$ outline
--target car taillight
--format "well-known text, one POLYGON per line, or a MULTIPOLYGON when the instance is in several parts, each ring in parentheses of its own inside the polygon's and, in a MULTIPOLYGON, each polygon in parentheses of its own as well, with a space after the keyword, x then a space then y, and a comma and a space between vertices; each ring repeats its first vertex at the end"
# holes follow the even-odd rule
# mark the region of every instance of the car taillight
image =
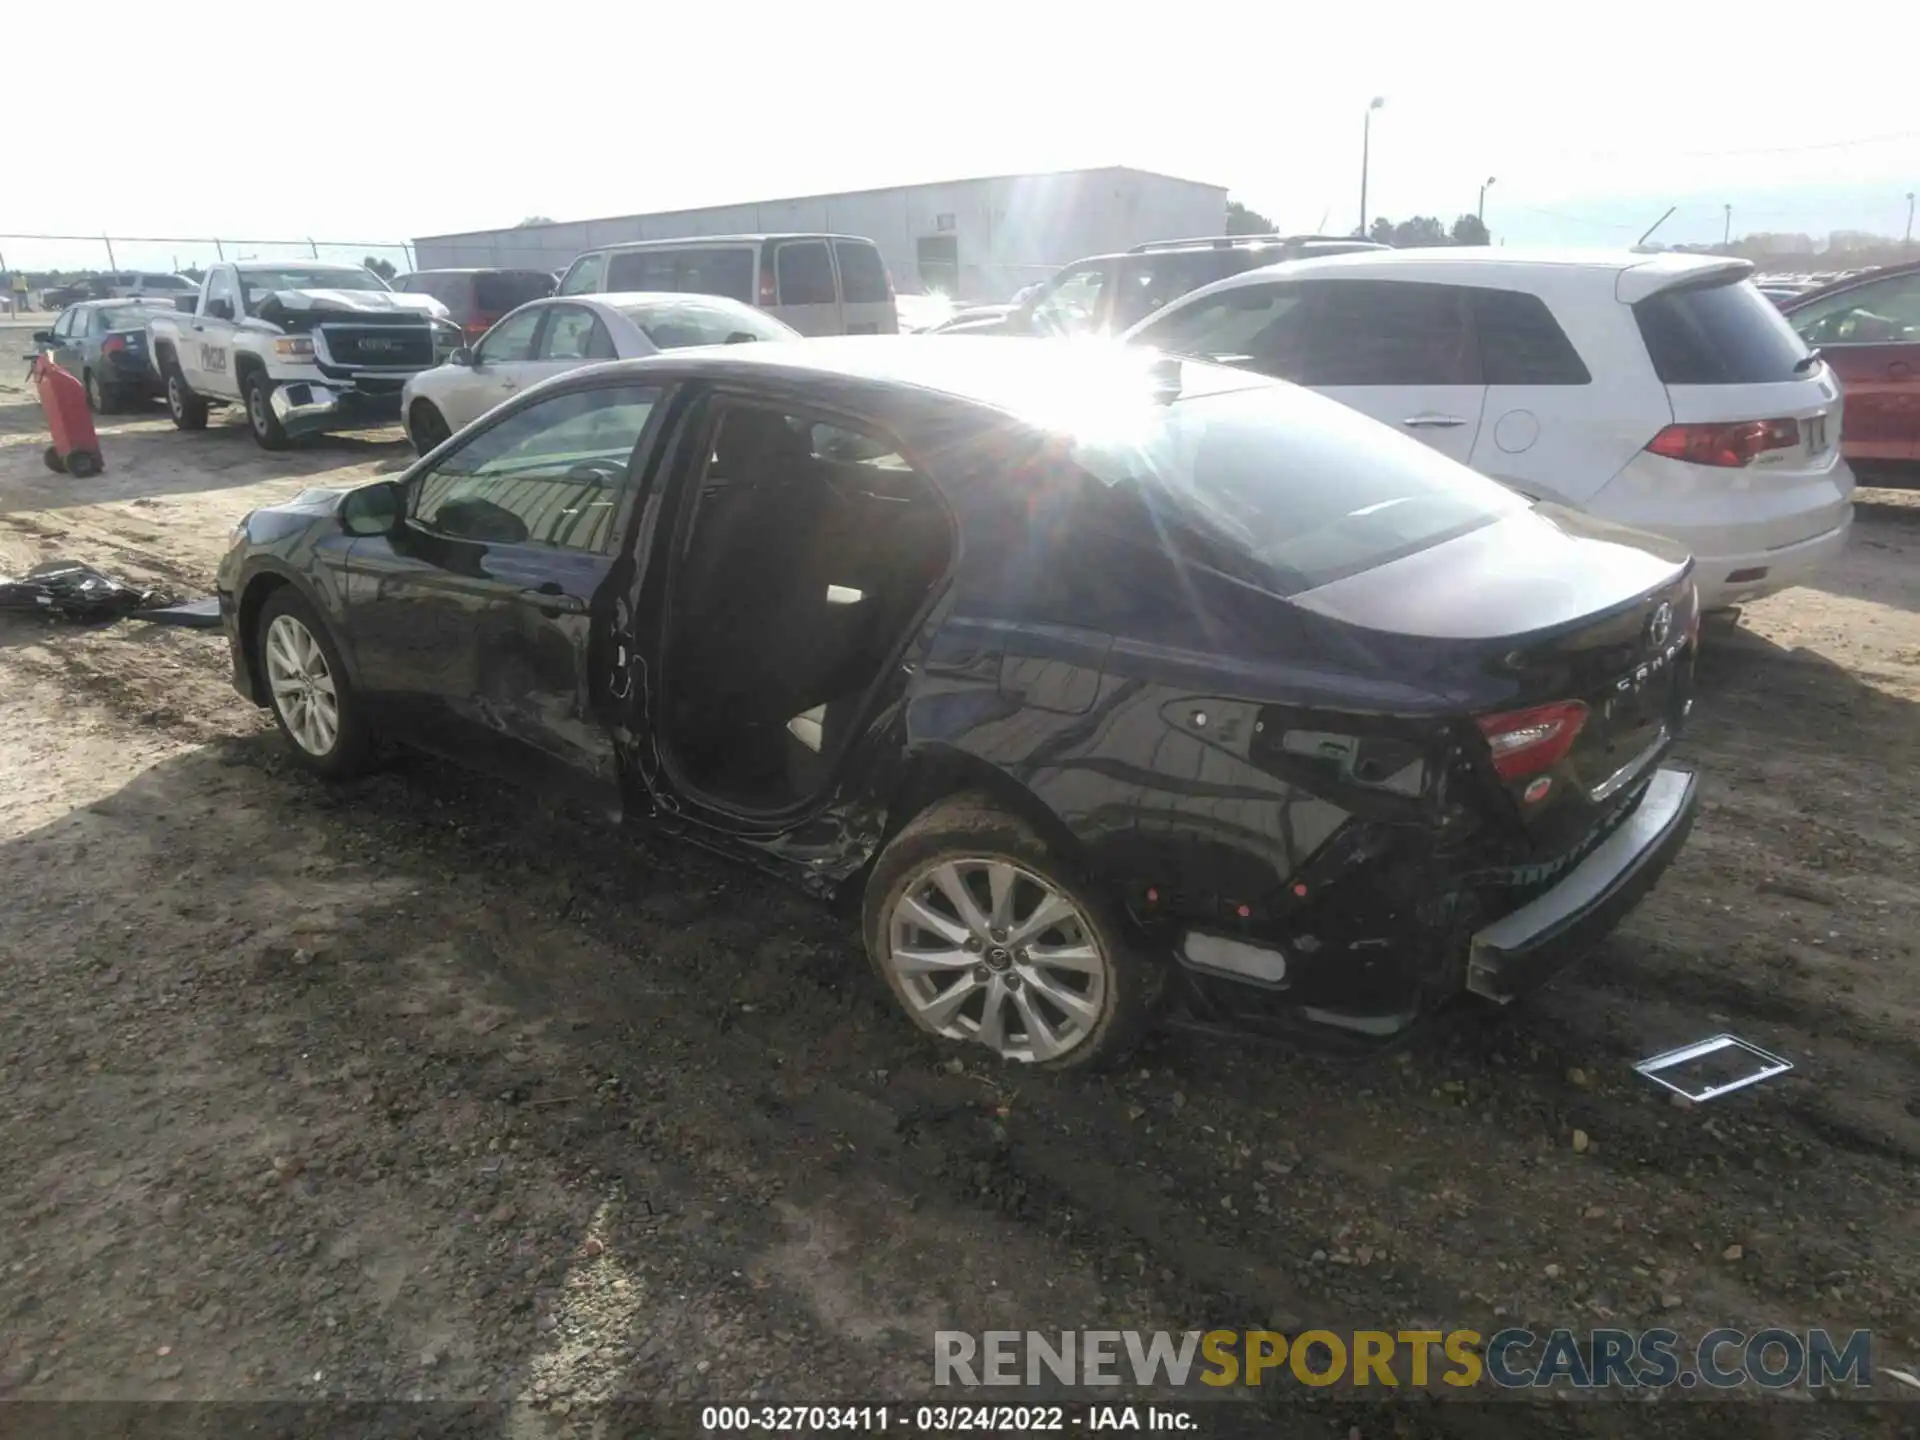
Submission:
POLYGON ((110 335, 104 341, 102 345, 103 354, 115 354, 124 353, 127 347, 125 339, 118 335, 110 335))
POLYGON ((1495 771, 1504 779, 1522 778, 1551 768, 1566 756, 1584 725, 1589 712, 1584 702, 1565 701, 1531 708, 1476 717, 1476 722, 1491 749, 1495 771))
POLYGON ((770 307, 777 304, 777 287, 774 266, 774 258, 771 246, 762 249, 758 282, 758 306, 770 307))
POLYGON ((482 318, 468 323, 463 328, 463 333, 466 339, 471 342, 477 342, 491 327, 494 322, 493 318, 482 318))
POLYGON ((1649 452, 1675 460, 1720 467, 1743 467, 1764 452, 1796 446, 1800 439, 1799 421, 1791 417, 1730 423, 1698 423, 1670 425, 1657 434, 1645 447, 1649 452))

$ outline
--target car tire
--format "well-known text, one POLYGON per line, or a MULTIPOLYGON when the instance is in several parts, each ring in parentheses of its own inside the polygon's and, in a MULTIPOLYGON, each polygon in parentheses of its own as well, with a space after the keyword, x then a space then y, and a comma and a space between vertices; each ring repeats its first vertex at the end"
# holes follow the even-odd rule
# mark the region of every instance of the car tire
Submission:
POLYGON ((451 429, 442 413, 430 400, 415 400, 409 411, 407 427, 408 434, 417 454, 423 456, 450 437, 451 429))
POLYGON ((344 779, 366 772, 374 755, 373 737, 334 640, 312 604, 288 585, 274 591, 261 608, 255 633, 255 653, 275 721, 298 764, 327 779, 344 779))
POLYGON ((177 361, 169 359, 166 366, 165 381, 165 396, 170 416, 176 428, 185 431, 205 429, 208 422, 208 404, 195 395, 188 385, 177 361))
POLYGON ((90 409, 97 414, 113 413, 121 408, 119 393, 115 388, 104 385, 96 372, 89 369, 84 372, 84 385, 90 409))
POLYGON ((266 451, 280 451, 289 448, 290 438, 271 407, 271 398, 275 387, 262 370, 255 369, 248 375, 243 387, 243 398, 249 426, 255 440, 266 451))
POLYGON ((892 995, 918 1027, 943 1041, 985 1046, 1006 1058, 1053 1070, 1098 1069, 1124 1059, 1147 1031, 1165 986, 1165 967, 1143 951, 1121 912, 1110 899, 1049 847, 1026 821, 979 795, 962 795, 939 802, 912 820, 884 849, 871 870, 863 902, 863 931, 869 958, 892 995), (971 919, 953 897, 956 884, 972 899, 971 919), (1000 915, 992 913, 995 895, 1002 896, 1000 915))

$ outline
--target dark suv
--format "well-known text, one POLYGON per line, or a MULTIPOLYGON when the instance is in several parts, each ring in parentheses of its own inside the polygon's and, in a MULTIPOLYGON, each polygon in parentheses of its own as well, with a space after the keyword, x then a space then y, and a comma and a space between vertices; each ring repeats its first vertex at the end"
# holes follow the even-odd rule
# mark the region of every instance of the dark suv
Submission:
POLYGON ((552 295, 558 283, 550 272, 533 269, 488 268, 450 268, 418 271, 400 277, 393 282, 394 290, 431 295, 446 305, 453 321, 461 327, 466 345, 475 345, 500 317, 526 303, 552 295))
POLYGON ((1023 302, 1002 313, 949 322, 938 333, 1041 335, 1117 334, 1194 289, 1235 274, 1284 261, 1391 247, 1355 238, 1312 235, 1286 236, 1269 234, 1193 238, 1146 243, 1122 253, 1085 258, 1061 269, 1023 302))

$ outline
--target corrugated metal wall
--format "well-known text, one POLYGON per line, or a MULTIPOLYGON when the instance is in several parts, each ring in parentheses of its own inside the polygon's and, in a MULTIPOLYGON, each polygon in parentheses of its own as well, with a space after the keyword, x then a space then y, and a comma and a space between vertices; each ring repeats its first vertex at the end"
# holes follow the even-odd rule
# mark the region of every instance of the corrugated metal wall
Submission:
POLYGON ((609 243, 735 233, 826 232, 864 236, 876 242, 899 289, 922 290, 919 241, 950 234, 957 250, 959 297, 974 300, 1000 299, 1081 256, 1119 250, 1147 241, 1218 232, 1225 226, 1225 188, 1122 168, 1040 175, 999 177, 684 211, 420 238, 414 242, 419 268, 500 265, 562 270, 584 250, 609 243))

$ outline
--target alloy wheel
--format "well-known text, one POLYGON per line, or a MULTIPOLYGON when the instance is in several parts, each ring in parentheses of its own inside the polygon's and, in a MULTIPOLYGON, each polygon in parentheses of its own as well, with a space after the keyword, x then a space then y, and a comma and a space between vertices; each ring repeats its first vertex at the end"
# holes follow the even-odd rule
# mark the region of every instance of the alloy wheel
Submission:
POLYGON ((1005 1058, 1037 1063, 1058 1059, 1086 1041, 1101 1019, 1108 987, 1109 962, 1084 911, 1056 886, 1003 858, 950 858, 937 861, 915 875, 899 890, 887 923, 887 963, 918 1022, 942 1036, 981 1043, 1005 1058))
POLYGON ((323 757, 332 752, 339 733, 339 702, 334 680, 324 653, 307 626, 290 614, 276 615, 267 631, 265 654, 268 682, 276 708, 295 743, 312 756, 323 757))

